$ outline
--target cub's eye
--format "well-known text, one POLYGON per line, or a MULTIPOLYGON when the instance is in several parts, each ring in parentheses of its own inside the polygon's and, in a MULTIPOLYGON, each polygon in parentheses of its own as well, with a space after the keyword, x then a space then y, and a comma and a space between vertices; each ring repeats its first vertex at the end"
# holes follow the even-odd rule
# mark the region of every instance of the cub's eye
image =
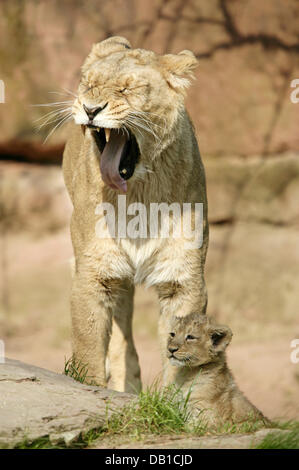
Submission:
POLYGON ((186 338, 186 340, 192 340, 197 339, 195 337, 191 335, 187 335, 186 338))
POLYGON ((125 93, 123 92, 127 91, 127 88, 124 88, 118 91, 121 93, 125 93))
POLYGON ((173 333, 172 331, 170 334, 171 337, 174 337, 175 335, 174 331, 173 333))

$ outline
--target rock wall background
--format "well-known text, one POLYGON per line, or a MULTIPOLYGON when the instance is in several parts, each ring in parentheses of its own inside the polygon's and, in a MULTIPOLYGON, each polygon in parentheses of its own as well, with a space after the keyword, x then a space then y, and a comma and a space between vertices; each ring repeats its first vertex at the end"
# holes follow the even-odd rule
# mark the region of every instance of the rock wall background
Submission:
MULTIPOLYGON (((91 44, 114 34, 126 36, 135 47, 151 48, 159 53, 176 52, 188 48, 194 51, 199 60, 197 79, 189 94, 187 104, 199 132, 202 154, 222 156, 279 153, 289 150, 298 150, 299 144, 298 129, 298 110, 290 100, 290 81, 299 76, 299 41, 298 37, 299 7, 297 0, 263 0, 186 0, 88 0, 84 2, 76 0, 8 0, 2 0, 0 7, 0 72, 6 86, 6 103, 1 108, 1 141, 11 138, 43 138, 43 132, 36 136, 33 122, 44 110, 29 107, 33 104, 55 101, 48 91, 62 91, 63 87, 75 92, 79 77, 79 67, 90 49, 91 44)), ((62 133, 53 136, 52 142, 66 135, 62 133)))
MULTIPOLYGON (((299 144, 298 129, 298 110, 290 100, 290 81, 299 76, 299 42, 298 38, 299 6, 297 0, 265 0, 261 2, 257 0, 153 0, 88 0, 84 2, 76 0, 53 1, 39 0, 1 0, 0 47, 1 78, 6 84, 6 104, 2 105, 1 141, 11 138, 42 138, 42 133, 37 137, 32 123, 44 110, 32 108, 28 105, 52 101, 48 91, 62 91, 63 87, 75 92, 78 83, 80 66, 92 44, 114 34, 126 36, 135 47, 151 48, 159 53, 176 52, 188 48, 194 51, 199 60, 196 82, 190 92, 187 103, 200 137, 202 152, 206 155, 228 156, 279 153, 289 150, 298 150, 299 144)), ((66 135, 62 133, 53 137, 52 141, 66 135)))
MULTIPOLYGON (((0 333, 11 356, 57 370, 63 369, 63 356, 69 353, 68 258, 72 255, 68 230, 71 207, 64 187, 60 165, 67 128, 63 126, 43 145, 51 127, 36 131, 36 120, 42 117, 46 109, 32 105, 70 98, 65 90, 76 91, 81 65, 92 44, 112 35, 124 35, 137 47, 150 48, 159 53, 178 52, 183 49, 192 49, 199 59, 196 80, 188 93, 187 106, 195 125, 207 175, 211 235, 206 272, 209 295, 209 312, 230 325, 234 332, 231 360, 243 388, 264 411, 272 416, 299 416, 297 400, 299 380, 298 365, 290 364, 290 340, 299 337, 299 299, 298 292, 299 270, 299 104, 291 101, 291 81, 299 77, 299 3, 295 0, 183 0, 88 0, 83 2, 76 0, 1 0, 0 5, 0 78, 5 83, 5 103, 0 103, 0 242, 0 333), (277 377, 278 364, 284 372, 277 377), (278 394, 275 398, 271 391, 274 387, 278 394)), ((150 368, 158 354, 156 339, 156 320, 158 309, 154 292, 137 289, 135 331, 143 366, 145 381, 149 382, 159 368, 150 368)))

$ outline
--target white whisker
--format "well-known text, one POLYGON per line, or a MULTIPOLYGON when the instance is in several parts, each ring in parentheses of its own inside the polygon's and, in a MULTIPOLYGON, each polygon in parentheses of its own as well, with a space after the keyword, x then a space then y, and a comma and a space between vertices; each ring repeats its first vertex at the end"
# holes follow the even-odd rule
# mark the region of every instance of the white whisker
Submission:
POLYGON ((50 91, 47 93, 60 95, 62 96, 66 96, 70 95, 75 97, 76 98, 79 96, 66 88, 62 87, 62 90, 64 90, 64 92, 60 91, 50 91))
MULTIPOLYGON (((56 122, 62 118, 63 117, 65 116, 57 115, 59 116, 54 117, 53 115, 53 119, 50 119, 50 118, 43 123, 38 126, 37 127, 38 130, 41 130, 44 126, 52 124, 56 122)), ((67 116, 72 116, 72 113, 68 113, 67 116)))
POLYGON ((47 120, 47 119, 55 116, 56 115, 62 115, 64 112, 69 111, 73 108, 69 107, 65 107, 58 110, 51 111, 40 117, 35 120, 34 121, 34 122, 38 122, 44 119, 47 120))
POLYGON ((66 93, 71 95, 77 98, 78 96, 77 94, 68 89, 64 87, 61 89, 65 90, 66 93))
POLYGON ((70 115, 67 115, 59 121, 56 125, 50 132, 46 138, 43 143, 45 144, 47 141, 55 131, 58 128, 63 124, 67 123, 66 122, 72 118, 72 114, 68 114, 70 115))
MULTIPOLYGON (((126 119, 127 122, 132 126, 134 125, 135 127, 140 128, 146 131, 152 135, 157 142, 158 143, 162 142, 161 141, 161 140, 157 134, 155 128, 159 128, 162 129, 162 127, 157 124, 152 122, 144 112, 138 111, 132 111, 126 119)), ((163 132, 164 134, 164 129, 163 132)))
POLYGON ((71 103, 73 103, 73 100, 67 100, 65 101, 55 102, 39 104, 34 104, 28 106, 32 107, 50 107, 54 106, 55 107, 71 103))

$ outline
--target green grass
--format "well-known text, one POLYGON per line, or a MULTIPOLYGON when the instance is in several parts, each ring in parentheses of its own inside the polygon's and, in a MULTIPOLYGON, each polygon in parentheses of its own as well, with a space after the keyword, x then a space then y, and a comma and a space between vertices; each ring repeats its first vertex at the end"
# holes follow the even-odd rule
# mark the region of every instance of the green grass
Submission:
POLYGON ((295 422, 289 422, 282 424, 277 423, 277 426, 282 430, 289 431, 287 432, 272 432, 267 435, 255 448, 260 449, 299 449, 299 421, 295 422))
MULTIPOLYGON (((159 389, 154 385, 141 392, 136 400, 125 407, 118 413, 111 416, 107 423, 105 435, 118 434, 134 437, 138 439, 147 434, 157 435, 168 434, 178 434, 191 432, 190 421, 190 412, 188 408, 188 403, 189 397, 183 398, 181 391, 176 387, 172 385, 163 389, 159 389)), ((204 433, 205 429, 197 425, 193 425, 192 432, 196 429, 197 433, 204 433)))
POLYGON ((65 445, 53 444, 51 442, 48 436, 44 436, 34 440, 31 440, 26 438, 15 446, 14 448, 17 449, 61 449, 66 447, 65 445))
POLYGON ((218 435, 225 434, 248 434, 253 433, 265 427, 262 421, 261 420, 257 420, 255 421, 251 419, 248 419, 248 420, 241 423, 232 423, 230 422, 224 423, 220 426, 215 429, 214 433, 218 435))
POLYGON ((174 384, 162 389, 157 387, 157 383, 155 383, 140 393, 135 401, 126 406, 119 412, 112 415, 107 421, 105 429, 103 429, 102 436, 125 436, 134 439, 139 440, 148 435, 169 435, 174 434, 198 436, 211 435, 253 433, 265 426, 261 421, 255 421, 251 419, 239 424, 226 423, 214 429, 209 428, 200 415, 196 420, 192 418, 189 406, 190 391, 185 398, 180 390, 174 384))
POLYGON ((65 359, 64 371, 64 375, 72 377, 75 380, 80 382, 81 383, 85 383, 88 378, 88 366, 80 360, 76 360, 74 356, 72 356, 67 360, 65 359))
POLYGON ((26 438, 21 442, 17 444, 14 448, 17 449, 59 449, 76 448, 74 449, 87 448, 93 442, 101 436, 102 432, 102 428, 97 428, 81 433, 78 438, 69 444, 67 444, 62 440, 56 443, 52 443, 49 436, 45 436, 32 440, 26 438))

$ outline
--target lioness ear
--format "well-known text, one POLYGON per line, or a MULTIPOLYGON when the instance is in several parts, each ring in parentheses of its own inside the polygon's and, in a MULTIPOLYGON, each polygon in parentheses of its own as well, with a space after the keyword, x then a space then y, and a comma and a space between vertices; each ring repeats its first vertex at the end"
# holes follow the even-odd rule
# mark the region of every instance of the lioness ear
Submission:
POLYGON ((232 332, 230 328, 226 326, 221 326, 217 325, 217 326, 212 327, 210 331, 210 335, 212 343, 212 346, 215 351, 218 352, 224 351, 230 342, 232 337, 232 332))
POLYGON ((93 63, 102 58, 114 52, 117 52, 126 49, 131 49, 131 45, 127 39, 123 37, 114 36, 107 39, 99 43, 94 44, 91 51, 87 57, 82 67, 83 74, 93 63))
POLYGON ((190 82, 190 78, 193 78, 193 72, 194 68, 198 65, 198 61, 195 56, 190 50, 185 50, 176 55, 174 54, 166 54, 160 58, 160 62, 162 66, 162 69, 164 76, 170 87, 174 88, 178 91, 183 92, 185 88, 189 87, 190 82))

